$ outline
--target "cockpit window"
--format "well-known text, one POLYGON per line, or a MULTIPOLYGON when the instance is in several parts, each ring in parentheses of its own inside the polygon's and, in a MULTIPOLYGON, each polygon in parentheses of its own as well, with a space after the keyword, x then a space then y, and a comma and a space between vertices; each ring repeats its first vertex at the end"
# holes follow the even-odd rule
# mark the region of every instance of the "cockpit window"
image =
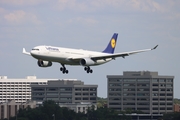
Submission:
POLYGON ((34 50, 39 51, 39 49, 31 49, 34 50))

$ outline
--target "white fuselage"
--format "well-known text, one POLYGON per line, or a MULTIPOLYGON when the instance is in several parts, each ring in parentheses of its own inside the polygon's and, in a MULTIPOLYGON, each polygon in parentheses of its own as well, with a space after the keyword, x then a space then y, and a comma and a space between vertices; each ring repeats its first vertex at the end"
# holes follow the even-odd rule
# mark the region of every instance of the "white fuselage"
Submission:
MULTIPOLYGON (((74 49, 58 47, 48 46, 38 46, 34 48, 33 48, 30 53, 35 58, 39 60, 55 62, 58 62, 62 64, 73 65, 80 65, 80 61, 78 60, 72 60, 72 58, 90 58, 95 56, 108 55, 108 53, 104 53, 98 52, 90 51, 79 49, 74 49)), ((97 60, 96 59, 95 64, 89 66, 99 65, 108 62, 112 60, 112 58, 105 58, 107 59, 103 59, 97 60)))

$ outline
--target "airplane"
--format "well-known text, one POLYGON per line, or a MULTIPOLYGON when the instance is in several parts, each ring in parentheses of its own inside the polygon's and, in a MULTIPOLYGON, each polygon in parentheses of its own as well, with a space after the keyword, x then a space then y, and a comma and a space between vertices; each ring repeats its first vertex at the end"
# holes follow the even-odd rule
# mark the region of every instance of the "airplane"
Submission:
POLYGON ((91 51, 80 49, 75 49, 58 47, 50 46, 43 45, 34 47, 30 52, 27 52, 24 47, 23 49, 23 53, 31 56, 38 60, 37 63, 39 67, 48 67, 52 66, 52 62, 57 62, 61 64, 60 71, 64 74, 68 74, 69 71, 66 69, 65 65, 78 65, 83 66, 85 71, 88 73, 93 73, 93 70, 89 67, 103 64, 116 59, 114 58, 120 57, 124 58, 127 56, 138 53, 148 51, 150 51, 155 49, 159 46, 157 45, 151 49, 147 49, 132 51, 129 52, 115 53, 114 52, 116 45, 118 34, 119 33, 114 33, 109 43, 105 49, 101 52, 91 51))

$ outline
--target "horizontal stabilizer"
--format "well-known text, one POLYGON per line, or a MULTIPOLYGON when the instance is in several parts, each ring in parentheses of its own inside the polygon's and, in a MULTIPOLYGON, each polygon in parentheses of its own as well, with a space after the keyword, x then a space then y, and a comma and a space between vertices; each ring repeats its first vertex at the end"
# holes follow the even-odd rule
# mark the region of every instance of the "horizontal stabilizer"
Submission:
POLYGON ((30 55, 31 55, 28 51, 27 53, 24 47, 23 50, 23 54, 30 55))

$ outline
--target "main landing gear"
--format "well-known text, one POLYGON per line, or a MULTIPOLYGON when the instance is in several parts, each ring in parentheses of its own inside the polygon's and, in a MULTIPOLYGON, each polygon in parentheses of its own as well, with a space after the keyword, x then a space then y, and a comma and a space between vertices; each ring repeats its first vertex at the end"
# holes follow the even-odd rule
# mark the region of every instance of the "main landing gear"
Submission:
POLYGON ((84 70, 88 73, 93 73, 93 70, 89 68, 91 67, 87 66, 83 68, 85 69, 84 70))
POLYGON ((62 63, 62 67, 60 67, 60 72, 61 70, 63 74, 68 74, 68 72, 69 72, 63 64, 62 63))

